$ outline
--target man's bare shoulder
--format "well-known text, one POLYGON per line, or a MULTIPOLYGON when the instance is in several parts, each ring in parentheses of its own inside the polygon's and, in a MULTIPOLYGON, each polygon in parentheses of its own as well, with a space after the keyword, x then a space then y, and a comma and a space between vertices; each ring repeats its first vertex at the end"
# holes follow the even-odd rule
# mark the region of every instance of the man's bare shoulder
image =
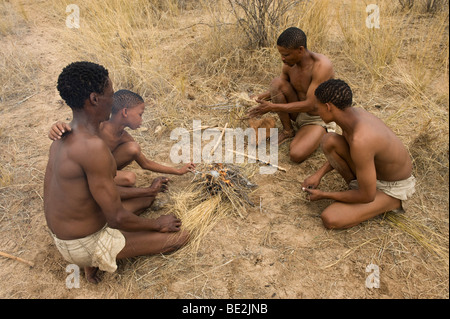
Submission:
POLYGON ((81 161, 88 158, 91 160, 93 156, 97 157, 102 154, 109 154, 110 151, 104 140, 97 135, 93 134, 87 132, 74 130, 67 138, 67 146, 70 157, 76 160, 81 161))
POLYGON ((322 54, 318 53, 314 53, 314 69, 317 71, 328 72, 333 71, 333 65, 330 59, 326 56, 322 54))
POLYGON ((319 62, 325 65, 332 65, 332 63, 330 59, 325 55, 320 53, 313 52, 312 54, 317 63, 318 62, 319 62))

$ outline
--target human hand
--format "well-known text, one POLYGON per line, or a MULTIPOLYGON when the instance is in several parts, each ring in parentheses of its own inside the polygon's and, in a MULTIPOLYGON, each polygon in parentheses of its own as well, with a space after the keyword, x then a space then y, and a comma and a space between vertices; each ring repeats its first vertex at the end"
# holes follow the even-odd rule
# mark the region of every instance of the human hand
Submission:
POLYGON ((162 215, 156 219, 156 221, 159 225, 159 232, 177 232, 179 231, 182 224, 180 219, 177 218, 172 214, 168 215, 162 215))
POLYGON ((70 125, 64 122, 60 121, 59 121, 55 123, 54 123, 50 129, 48 136, 50 139, 54 141, 60 139, 64 133, 72 131, 70 125))
POLYGON ((311 175, 303 181, 302 186, 302 190, 309 189, 316 189, 318 186, 320 182, 320 178, 316 175, 311 175))
POLYGON ((319 200, 323 198, 321 195, 322 195, 322 191, 317 189, 309 188, 302 188, 302 190, 308 193, 308 198, 310 201, 314 201, 319 200))
POLYGON ((168 184, 170 180, 167 178, 162 176, 154 179, 150 187, 156 191, 156 193, 162 192, 166 192, 168 189, 168 184))
POLYGON ((187 173, 188 172, 192 172, 194 171, 196 166, 193 162, 189 163, 185 165, 181 168, 178 170, 180 175, 183 175, 187 173))
POLYGON ((271 106, 273 105, 269 102, 264 100, 258 99, 256 99, 256 102, 260 104, 250 109, 249 110, 247 113, 249 118, 255 117, 259 117, 271 111, 271 106))
POLYGON ((265 92, 264 92, 257 95, 254 94, 250 95, 250 98, 256 100, 269 100, 271 97, 271 95, 269 91, 265 92))

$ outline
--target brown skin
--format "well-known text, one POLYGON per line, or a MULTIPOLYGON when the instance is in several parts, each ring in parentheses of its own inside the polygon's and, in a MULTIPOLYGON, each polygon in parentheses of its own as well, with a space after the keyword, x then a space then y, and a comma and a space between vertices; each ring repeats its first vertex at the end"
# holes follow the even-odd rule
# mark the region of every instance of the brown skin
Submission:
MULTIPOLYGON (((81 111, 73 111, 72 133, 52 143, 44 180, 44 207, 45 217, 49 228, 59 238, 65 240, 82 238, 97 232, 107 223, 109 227, 118 229, 125 235, 126 245, 117 257, 118 259, 134 256, 169 252, 182 246, 188 240, 188 234, 180 230, 181 221, 172 215, 162 216, 156 219, 141 218, 137 215, 149 207, 158 193, 166 189, 168 179, 163 177, 155 179, 150 187, 127 189, 123 196, 131 198, 122 202, 119 189, 114 182, 116 171, 116 163, 108 147, 98 135, 100 123, 108 119, 111 109, 113 93, 112 84, 110 80, 104 94, 92 93, 81 111), (176 231, 178 236, 173 236, 176 231)), ((98 282, 97 270, 92 267, 85 267, 86 278, 92 282, 98 282)))
POLYGON ((319 102, 317 103, 319 115, 327 123, 333 121, 342 128, 343 134, 328 133, 322 140, 322 148, 328 161, 325 165, 303 182, 303 190, 308 193, 310 200, 331 199, 336 201, 324 210, 321 216, 326 228, 346 228, 351 227, 385 212, 401 207, 401 201, 386 194, 376 189, 376 180, 391 181, 397 181, 409 178, 412 173, 412 162, 407 150, 399 138, 379 119, 363 109, 350 107, 341 110, 331 103, 324 104, 319 102), (357 178, 359 189, 336 192, 324 192, 317 188, 323 176, 333 169, 337 170, 347 183, 357 178))
POLYGON ((280 77, 274 79, 271 84, 269 91, 259 95, 256 99, 259 105, 249 110, 248 117, 257 117, 269 112, 277 112, 284 129, 279 135, 279 143, 290 137, 294 137, 290 147, 290 156, 292 161, 299 163, 303 161, 311 155, 319 147, 321 138, 327 132, 324 128, 318 125, 307 125, 302 127, 295 134, 291 121, 295 121, 299 112, 305 112, 311 115, 318 115, 316 108, 316 98, 314 94, 315 90, 321 83, 334 77, 334 71, 330 60, 322 54, 315 53, 308 50, 303 47, 296 49, 291 49, 278 46, 278 50, 281 56, 283 63, 282 71, 280 77), (270 98, 272 102, 265 101, 270 98))
MULTIPOLYGON (((142 116, 145 110, 145 104, 143 103, 130 108, 125 108, 117 113, 112 115, 110 119, 101 123, 100 124, 99 136, 105 141, 112 153, 116 161, 118 170, 115 180, 117 185, 126 186, 134 186, 136 179, 135 174, 131 172, 120 171, 135 160, 141 168, 155 172, 167 174, 182 175, 195 169, 195 164, 189 163, 180 168, 170 167, 160 164, 150 160, 143 154, 139 145, 129 133, 125 130, 126 126, 133 130, 138 129, 142 123, 142 116)), ((49 132, 49 138, 53 140, 60 139, 65 132, 71 131, 71 126, 63 122, 57 122, 51 128, 49 132)))

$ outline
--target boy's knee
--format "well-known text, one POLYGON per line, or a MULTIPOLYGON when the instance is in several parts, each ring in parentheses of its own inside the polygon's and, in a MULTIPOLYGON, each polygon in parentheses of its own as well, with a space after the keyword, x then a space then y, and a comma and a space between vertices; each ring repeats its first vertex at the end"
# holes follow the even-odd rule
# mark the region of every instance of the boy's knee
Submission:
POLYGON ((337 137, 338 139, 339 135, 335 133, 330 132, 332 133, 326 133, 321 139, 320 145, 323 152, 326 153, 332 151, 335 146, 337 142, 337 137))
POLYGON ((320 217, 321 217, 324 227, 328 229, 338 229, 343 228, 344 225, 342 223, 336 215, 331 211, 327 211, 327 210, 323 212, 320 217))
POLYGON ((127 153, 134 158, 135 158, 140 154, 141 150, 141 149, 138 143, 136 142, 128 142, 126 148, 127 153))
POLYGON ((125 187, 133 187, 136 183, 136 179, 137 181, 136 175, 134 172, 126 171, 121 171, 119 170, 116 177, 114 179, 117 185, 125 187))
POLYGON ((290 160, 295 163, 301 163, 307 159, 315 150, 310 148, 309 147, 302 144, 297 144, 291 143, 289 151, 290 160))
POLYGON ((308 155, 309 154, 304 154, 303 152, 296 150, 290 150, 289 154, 290 158, 291 161, 295 163, 301 163, 307 159, 308 155))
POLYGON ((128 174, 124 175, 124 180, 127 186, 131 187, 135 185, 136 183, 137 178, 135 173, 133 172, 128 172, 126 173, 128 174))

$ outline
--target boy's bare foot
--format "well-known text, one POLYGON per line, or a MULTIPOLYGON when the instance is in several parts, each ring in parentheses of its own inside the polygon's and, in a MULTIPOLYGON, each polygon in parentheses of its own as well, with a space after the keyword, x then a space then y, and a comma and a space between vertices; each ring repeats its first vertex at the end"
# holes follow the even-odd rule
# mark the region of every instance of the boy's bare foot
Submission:
POLYGON ((278 145, 282 144, 286 140, 295 136, 295 134, 294 130, 283 130, 278 136, 278 145))
POLYGON ((101 280, 98 273, 99 268, 97 267, 84 267, 85 275, 86 279, 90 282, 96 284, 98 284, 101 280))

